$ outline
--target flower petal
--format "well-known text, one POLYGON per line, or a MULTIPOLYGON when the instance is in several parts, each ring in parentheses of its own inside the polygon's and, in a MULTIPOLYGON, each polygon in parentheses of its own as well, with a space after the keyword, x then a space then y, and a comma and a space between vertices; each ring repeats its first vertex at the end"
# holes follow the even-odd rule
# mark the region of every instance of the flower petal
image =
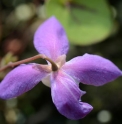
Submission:
POLYGON ((4 99, 8 99, 19 96, 20 95, 29 90, 30 90, 41 81, 42 78, 46 76, 48 72, 43 69, 40 65, 36 64, 26 64, 28 65, 22 64, 24 65, 21 65, 17 67, 7 74, 3 80, 0 84, 0 98, 4 99))
POLYGON ((77 57, 67 62, 62 68, 63 70, 71 76, 75 78, 77 80, 85 84, 97 86, 100 86, 105 84, 116 79, 117 78, 122 75, 122 71, 115 65, 110 61, 109 60, 104 58, 97 55, 95 55, 85 54, 85 55, 77 57))
POLYGON ((53 74, 51 78, 51 89, 52 99, 59 112, 63 115, 70 119, 77 120, 75 119, 80 119, 84 117, 91 111, 93 107, 90 105, 86 103, 82 102, 80 102, 80 97, 85 94, 85 92, 80 90, 78 86, 75 82, 70 76, 65 73, 61 71, 60 71, 53 73, 53 74))
POLYGON ((45 55, 53 60, 55 60, 61 55, 66 54, 69 48, 68 40, 65 32, 62 26, 55 17, 52 17, 50 18, 43 23, 37 30, 34 37, 34 45, 38 52, 42 54, 46 54, 45 55))

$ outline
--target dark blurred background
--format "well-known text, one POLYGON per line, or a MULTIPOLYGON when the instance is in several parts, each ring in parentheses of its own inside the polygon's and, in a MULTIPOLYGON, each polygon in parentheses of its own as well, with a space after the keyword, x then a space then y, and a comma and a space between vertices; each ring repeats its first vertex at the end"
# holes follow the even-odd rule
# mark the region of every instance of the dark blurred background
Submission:
MULTIPOLYGON (((122 77, 116 80, 101 87, 97 87, 80 84, 81 89, 88 93, 82 97, 82 101, 87 102, 94 107, 93 111, 83 119, 75 121, 69 120, 60 114, 58 112, 52 102, 50 88, 44 86, 41 82, 34 88, 30 91, 24 94, 17 98, 9 100, 0 100, 0 124, 122 124, 122 113, 121 115, 122 109, 122 77)), ((46 0, 0 0, 0 65, 1 67, 7 64, 11 61, 15 61, 27 58, 37 54, 37 52, 33 45, 33 39, 34 33, 38 26, 47 18, 44 11, 44 8, 46 0)), ((108 2, 108 6, 112 7, 115 13, 113 19, 114 24, 114 28, 112 29, 113 33, 99 43, 92 43, 86 46, 78 45, 71 43, 71 48, 68 54, 67 59, 68 60, 75 56, 82 55, 85 53, 98 54, 113 61, 121 70, 122 68, 122 0, 110 0, 106 2, 108 2)), ((0 80, 2 80, 6 74, 10 71, 10 69, 0 73, 0 80)), ((45 63, 41 60, 35 61, 39 63, 45 63)))

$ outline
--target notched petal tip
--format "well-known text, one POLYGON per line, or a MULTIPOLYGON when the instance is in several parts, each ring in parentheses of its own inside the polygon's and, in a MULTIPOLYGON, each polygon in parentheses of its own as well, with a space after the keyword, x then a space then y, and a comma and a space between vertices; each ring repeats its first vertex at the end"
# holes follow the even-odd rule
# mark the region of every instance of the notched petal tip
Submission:
POLYGON ((82 119, 83 118, 90 113, 93 109, 93 107, 89 104, 84 102, 80 102, 80 105, 81 111, 80 115, 75 117, 74 120, 82 119), (82 118, 81 119, 81 117, 82 117, 82 118))
POLYGON ((51 81, 51 91, 52 99, 57 109, 61 114, 70 119, 75 120, 80 119, 86 116, 93 108, 92 106, 86 103, 81 102, 80 97, 81 99, 81 96, 85 94, 85 92, 80 90, 78 86, 72 77, 71 77, 64 72, 60 71, 58 72, 53 75, 52 74, 51 81))
POLYGON ((83 111, 83 112, 85 116, 93 110, 93 108, 90 104, 83 102, 79 103, 81 104, 83 111))

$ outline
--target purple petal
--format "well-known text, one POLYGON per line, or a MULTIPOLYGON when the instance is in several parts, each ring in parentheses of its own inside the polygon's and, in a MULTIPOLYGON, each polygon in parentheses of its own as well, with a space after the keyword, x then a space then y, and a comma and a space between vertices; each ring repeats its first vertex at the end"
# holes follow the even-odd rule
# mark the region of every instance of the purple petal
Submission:
POLYGON ((122 75, 122 71, 115 65, 110 61, 109 60, 99 56, 95 55, 85 54, 85 55, 77 57, 67 62, 62 68, 63 70, 71 76, 73 77, 80 82, 81 82, 85 84, 97 86, 100 86, 105 84, 116 79, 117 78, 122 75))
POLYGON ((60 71, 58 72, 53 73, 52 77, 51 78, 51 89, 52 99, 54 103, 57 108, 57 109, 61 114, 70 119, 77 120, 75 119, 80 119, 86 116, 93 108, 92 106, 86 103, 82 102, 80 102, 80 97, 85 94, 85 92, 80 90, 78 86, 74 80, 69 76, 65 73, 60 71))
POLYGON ((48 72, 43 69, 40 65, 36 64, 26 64, 28 65, 22 64, 24 65, 21 65, 17 67, 7 74, 3 80, 0 84, 0 98, 4 99, 8 99, 19 96, 20 95, 29 90, 30 90, 41 81, 42 78, 46 76, 48 72))
POLYGON ((45 55, 53 60, 55 60, 61 55, 66 54, 69 48, 68 40, 65 32, 62 26, 55 17, 52 17, 50 18, 43 23, 37 30, 34 37, 34 45, 38 52, 45 55))

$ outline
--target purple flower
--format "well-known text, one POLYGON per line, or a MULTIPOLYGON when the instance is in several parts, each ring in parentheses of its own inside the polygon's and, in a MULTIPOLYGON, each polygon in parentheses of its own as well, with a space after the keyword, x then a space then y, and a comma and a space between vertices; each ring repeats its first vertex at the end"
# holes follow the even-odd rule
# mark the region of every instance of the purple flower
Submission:
POLYGON ((52 68, 54 67, 51 62, 46 59, 48 63, 47 65, 38 64, 34 63, 26 64, 22 64, 17 67, 10 72, 6 76, 3 80, 0 85, 0 98, 4 99, 8 99, 19 96, 20 95, 30 90, 42 80, 43 83, 48 86, 51 87, 51 93, 53 102, 55 105, 57 109, 61 114, 70 119, 80 119, 86 116, 93 108, 92 106, 87 103, 81 101, 81 96, 85 94, 85 92, 80 90, 79 87, 79 82, 83 82, 81 83, 91 85, 97 86, 100 86, 105 84, 116 79, 117 78, 122 75, 121 69, 120 71, 118 67, 117 67, 110 61, 104 58, 97 55, 85 54, 86 55, 76 57, 71 60, 67 62, 65 61, 67 52, 68 52, 69 46, 67 37, 65 32, 63 28, 60 23, 59 23, 55 17, 51 17, 40 26, 37 30, 34 37, 34 45, 38 52, 46 57, 50 58, 54 63, 57 67, 58 68, 52 68))

